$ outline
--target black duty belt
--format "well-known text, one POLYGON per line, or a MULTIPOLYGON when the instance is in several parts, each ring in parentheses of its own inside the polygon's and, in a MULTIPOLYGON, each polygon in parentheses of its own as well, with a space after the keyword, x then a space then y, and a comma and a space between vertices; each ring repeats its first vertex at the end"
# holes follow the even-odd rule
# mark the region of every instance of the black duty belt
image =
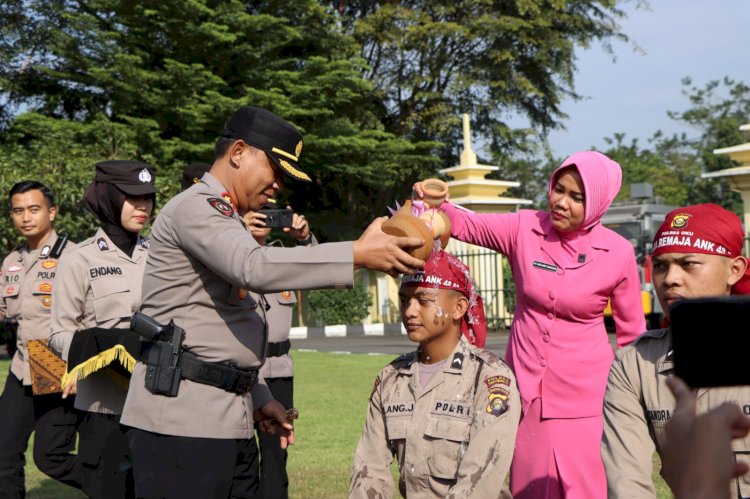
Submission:
POLYGON ((277 357, 285 355, 290 351, 291 345, 290 340, 286 340, 281 342, 274 342, 268 343, 267 352, 267 357, 277 357))
POLYGON ((217 387, 233 393, 242 394, 246 394, 251 391, 257 382, 259 369, 247 370, 242 370, 227 365, 208 362, 199 359, 193 354, 188 351, 183 351, 181 355, 178 367, 182 370, 181 375, 183 379, 187 379, 195 382, 217 387))

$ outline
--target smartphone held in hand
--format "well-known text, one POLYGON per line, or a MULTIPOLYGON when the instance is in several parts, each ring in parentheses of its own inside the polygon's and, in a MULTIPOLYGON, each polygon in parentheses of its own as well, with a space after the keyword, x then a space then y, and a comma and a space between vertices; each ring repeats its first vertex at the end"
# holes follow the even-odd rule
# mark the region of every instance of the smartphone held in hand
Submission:
POLYGON ((284 209, 267 208, 259 210, 259 212, 267 216, 264 220, 266 226, 270 228, 283 228, 292 227, 293 214, 292 210, 284 209))
POLYGON ((748 365, 748 354, 750 350, 750 296, 728 296, 724 297, 684 299, 674 304, 670 309, 670 315, 673 345, 674 372, 692 388, 745 385, 750 385, 750 365, 748 365))

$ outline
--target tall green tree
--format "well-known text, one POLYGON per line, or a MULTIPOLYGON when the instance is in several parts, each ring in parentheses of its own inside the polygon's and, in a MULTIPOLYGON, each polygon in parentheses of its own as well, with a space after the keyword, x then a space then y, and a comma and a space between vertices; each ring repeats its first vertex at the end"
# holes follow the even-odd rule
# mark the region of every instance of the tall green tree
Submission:
POLYGON ((526 148, 527 133, 510 128, 506 121, 515 114, 526 117, 542 138, 548 129, 559 127, 565 115, 560 108, 562 98, 578 98, 574 88, 575 49, 599 40, 606 48, 612 39, 628 41, 617 22, 625 16, 615 0, 407 0, 385 1, 334 0, 329 3, 335 8, 344 31, 353 34, 367 63, 366 77, 373 82, 389 130, 416 140, 436 140, 442 143, 441 158, 445 161, 455 160, 461 133, 460 113, 471 113, 475 134, 498 156, 526 148))
MULTIPOLYGON (((738 166, 726 155, 717 155, 712 152, 716 149, 742 144, 748 141, 747 132, 742 132, 738 127, 750 121, 750 86, 745 82, 737 81, 727 77, 720 80, 713 80, 701 87, 694 85, 692 79, 686 77, 683 81, 683 93, 691 105, 686 111, 678 112, 670 111, 669 116, 690 126, 696 130, 698 137, 689 143, 700 166, 701 173, 711 172, 738 166)), ((742 205, 739 194, 731 190, 725 179, 705 179, 697 178, 690 185, 688 196, 691 203, 714 202, 740 214, 742 205)))
MULTIPOLYGON (((317 177, 315 186, 299 186, 290 198, 298 210, 323 212, 317 217, 327 237, 344 237, 360 231, 365 222, 385 210, 395 187, 405 183, 405 173, 435 165, 430 143, 407 140, 387 131, 379 118, 370 83, 363 78, 364 61, 357 56, 357 46, 350 37, 339 34, 332 17, 320 3, 311 0, 252 2, 213 0, 168 0, 156 2, 110 0, 9 0, 0 5, 4 41, 0 46, 0 83, 6 128, 13 130, 12 138, 28 142, 37 135, 21 121, 10 119, 17 111, 29 111, 65 123, 91 124, 101 116, 113 124, 127 126, 135 146, 129 151, 107 149, 111 157, 134 157, 158 165, 160 175, 174 180, 163 191, 168 196, 176 191, 178 171, 188 162, 212 160, 213 142, 222 133, 224 120, 239 106, 249 104, 269 108, 298 126, 307 138, 301 161, 317 177)), ((90 163, 78 168, 91 169, 90 163)))

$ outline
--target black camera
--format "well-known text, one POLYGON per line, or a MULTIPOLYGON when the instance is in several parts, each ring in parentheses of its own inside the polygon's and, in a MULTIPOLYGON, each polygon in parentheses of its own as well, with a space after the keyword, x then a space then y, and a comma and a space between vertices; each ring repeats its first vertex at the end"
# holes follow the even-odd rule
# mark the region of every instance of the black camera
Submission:
POLYGON ((264 222, 267 227, 272 228, 281 228, 292 227, 293 214, 292 210, 284 209, 267 208, 259 210, 259 213, 266 215, 264 222))

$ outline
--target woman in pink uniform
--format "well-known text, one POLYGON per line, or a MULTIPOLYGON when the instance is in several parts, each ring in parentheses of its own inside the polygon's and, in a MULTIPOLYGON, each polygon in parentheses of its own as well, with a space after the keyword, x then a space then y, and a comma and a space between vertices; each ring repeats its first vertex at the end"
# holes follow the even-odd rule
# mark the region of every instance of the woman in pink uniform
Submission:
MULTIPOLYGON (((510 263, 516 288, 516 306, 506 357, 518 379, 523 415, 518 431, 510 481, 513 498, 584 498, 601 499, 606 497, 606 480, 600 454, 603 397, 613 353, 604 325, 603 312, 610 299, 616 328, 618 347, 630 343, 646 329, 641 300, 639 275, 632 246, 627 240, 601 225, 600 220, 619 191, 622 173, 618 164, 599 152, 579 152, 567 158, 552 174, 548 192, 548 211, 525 210, 507 214, 474 213, 446 201, 441 207, 452 221, 452 237, 505 254, 510 263)), ((414 190, 421 195, 418 183, 414 190)))

